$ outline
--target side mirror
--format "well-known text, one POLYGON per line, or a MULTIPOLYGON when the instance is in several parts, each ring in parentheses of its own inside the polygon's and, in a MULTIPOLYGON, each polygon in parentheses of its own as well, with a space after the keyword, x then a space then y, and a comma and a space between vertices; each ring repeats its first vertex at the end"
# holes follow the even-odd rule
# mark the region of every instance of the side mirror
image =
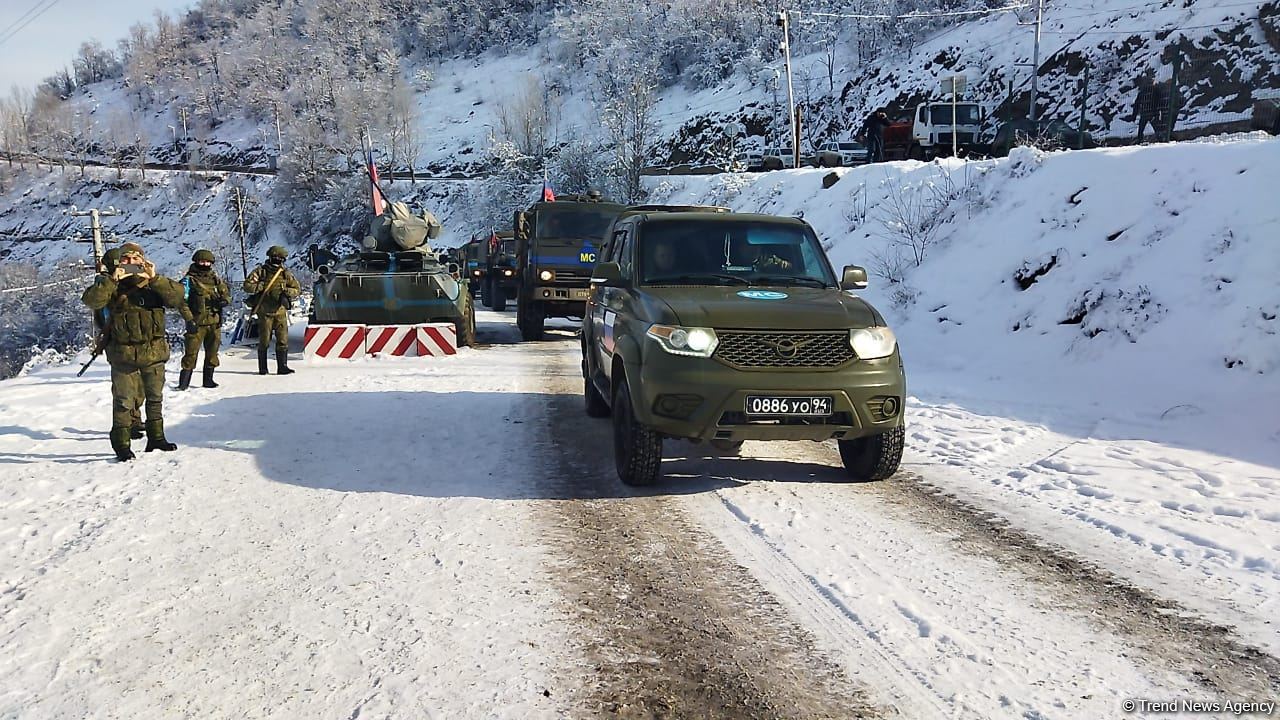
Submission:
POLYGON ((595 265, 592 275, 591 282, 601 284, 607 287, 616 287, 621 285, 623 280, 620 265, 615 262, 602 262, 595 265))
POLYGON ((840 284, 841 290, 861 290, 866 288, 868 284, 868 276, 864 267, 853 265, 848 265, 843 268, 843 276, 840 284))

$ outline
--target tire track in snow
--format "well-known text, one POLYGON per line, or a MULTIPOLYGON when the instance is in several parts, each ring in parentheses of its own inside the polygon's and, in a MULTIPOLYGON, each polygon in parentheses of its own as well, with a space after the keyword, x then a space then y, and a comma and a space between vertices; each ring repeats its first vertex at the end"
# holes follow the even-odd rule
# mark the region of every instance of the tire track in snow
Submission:
POLYGON ((1274 697, 1280 694, 1280 660, 1235 638, 1232 629, 1203 620, 1181 604, 1158 597, 1044 539, 1015 527, 996 514, 977 508, 914 474, 903 473, 868 489, 873 495, 910 520, 952 537, 952 542, 966 552, 994 558, 1003 565, 1025 569, 1044 587, 1048 596, 1057 597, 1064 607, 1144 650, 1140 660, 1174 669, 1208 690, 1236 697, 1274 697))
POLYGON ((554 476, 544 482, 552 501, 543 504, 548 545, 563 560, 552 570, 580 627, 580 636, 593 676, 578 706, 585 716, 611 715, 620 717, 835 718, 874 717, 878 713, 815 648, 810 635, 792 622, 777 600, 761 589, 746 570, 727 559, 728 553, 685 515, 677 498, 629 492, 615 478, 608 421, 588 421, 582 411, 575 341, 546 372, 546 385, 554 392, 542 406, 529 409, 544 436, 542 466, 554 476))

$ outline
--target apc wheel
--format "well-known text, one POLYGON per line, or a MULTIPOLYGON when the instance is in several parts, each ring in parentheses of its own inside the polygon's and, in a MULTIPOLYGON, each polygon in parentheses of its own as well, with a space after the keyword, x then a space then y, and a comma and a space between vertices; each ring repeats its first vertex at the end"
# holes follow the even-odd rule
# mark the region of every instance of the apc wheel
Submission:
POLYGON ((905 426, 900 426, 880 434, 851 440, 839 440, 838 445, 842 461, 847 473, 851 479, 862 482, 883 480, 891 476, 898 470, 903 452, 905 439, 905 426))
POLYGON ((615 461, 618 476, 623 483, 630 486, 648 486, 655 483, 658 476, 662 453, 662 439, 657 433, 636 421, 628 388, 624 378, 615 392, 613 411, 613 426, 615 461))
POLYGON ((482 302, 485 307, 490 309, 494 309, 493 302, 495 281, 491 278, 487 278, 483 286, 482 293, 482 302))
POLYGON ((505 311, 507 302, 506 292, 504 288, 500 286, 498 282, 494 280, 491 285, 492 293, 492 298, 489 302, 489 307, 496 311, 505 311))

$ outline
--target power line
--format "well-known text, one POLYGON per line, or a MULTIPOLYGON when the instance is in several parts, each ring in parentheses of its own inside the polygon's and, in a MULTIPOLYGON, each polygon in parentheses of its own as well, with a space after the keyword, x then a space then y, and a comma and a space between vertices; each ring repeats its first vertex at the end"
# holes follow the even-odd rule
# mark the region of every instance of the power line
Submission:
POLYGON ((38 6, 48 1, 46 0, 37 0, 29 9, 19 16, 2 31, 0 31, 0 35, 4 35, 28 17, 36 10, 38 6))
MULTIPOLYGON (((1129 11, 1161 5, 1165 2, 1155 2, 1146 4, 1100 10, 1074 15, 1051 18, 1054 22, 1065 20, 1099 16, 1100 15, 1112 15, 1129 11)), ((1252 2, 1244 2, 1216 4, 1212 7, 1213 10, 1236 7, 1260 7, 1263 3, 1256 1, 1252 2)), ((1086 10, 1081 8, 1066 6, 1057 6, 1061 9, 1086 10)))
POLYGON ((1029 4, 1018 4, 998 8, 927 13, 909 13, 897 15, 885 14, 855 14, 790 11, 790 14, 845 19, 886 20, 908 20, 987 15, 1014 11, 1029 8, 1029 4))
POLYGON ((24 22, 11 30, 7 30, 3 33, 0 33, 0 48, 42 15, 57 4, 62 0, 47 0, 47 2, 39 11, 32 15, 24 22))
POLYGON ((1069 35, 1079 34, 1084 35, 1110 34, 1133 35, 1150 33, 1171 32, 1169 33, 1185 30, 1217 28, 1239 23, 1239 18, 1216 23, 1203 25, 1181 26, 1147 29, 1113 30, 1088 30, 1080 32, 1054 31, 1045 31, 1046 34, 1069 35))

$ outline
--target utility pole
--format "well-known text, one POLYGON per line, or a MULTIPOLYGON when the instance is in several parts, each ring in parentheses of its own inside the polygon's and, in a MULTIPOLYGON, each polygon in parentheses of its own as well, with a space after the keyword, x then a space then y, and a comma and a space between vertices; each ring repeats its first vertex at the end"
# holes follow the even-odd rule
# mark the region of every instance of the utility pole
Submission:
POLYGON ((1086 113, 1090 87, 1089 65, 1086 61, 1083 70, 1082 87, 1081 87, 1079 108, 1080 114, 1078 130, 1077 149, 1083 149, 1087 121, 1086 118, 1086 113))
POLYGON ((90 220, 90 228, 92 235, 94 262, 95 268, 100 266, 104 251, 102 237, 101 217, 116 216, 120 214, 114 207, 108 207, 105 211, 94 208, 82 211, 73 205, 68 212, 69 216, 78 217, 88 216, 90 220))
POLYGON ((1040 49, 1043 22, 1044 0, 1036 0, 1036 19, 1034 25, 1034 38, 1032 68, 1032 82, 1030 98, 1029 119, 1034 123, 1037 119, 1038 80, 1040 49))
POLYGON ((245 229, 243 198, 241 190, 237 185, 234 190, 237 209, 241 259, 242 259, 242 280, 247 280, 246 230, 245 229))
POLYGON ((786 10, 778 12, 777 24, 783 31, 783 40, 780 47, 784 54, 784 60, 788 87, 787 92, 789 113, 788 118, 792 136, 793 168, 799 168, 799 137, 797 133, 797 128, 790 57, 789 38, 789 18, 786 10))

